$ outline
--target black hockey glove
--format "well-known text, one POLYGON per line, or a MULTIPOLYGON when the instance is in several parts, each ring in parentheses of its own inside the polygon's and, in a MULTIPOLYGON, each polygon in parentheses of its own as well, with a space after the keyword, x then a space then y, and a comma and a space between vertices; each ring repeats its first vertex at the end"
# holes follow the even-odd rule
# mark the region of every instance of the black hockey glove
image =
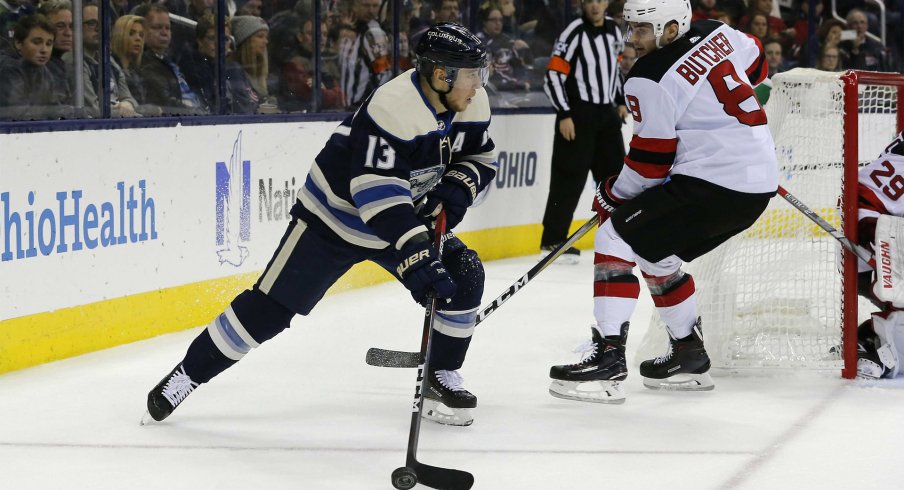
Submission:
POLYGON ((410 291, 414 300, 425 307, 432 296, 442 299, 448 299, 454 296, 457 286, 450 276, 437 256, 437 251, 425 232, 411 239, 408 243, 400 252, 401 261, 396 270, 397 274, 406 288, 410 291))
POLYGON ((451 170, 445 174, 440 182, 424 196, 418 209, 418 216, 432 228, 435 221, 440 212, 445 211, 447 223, 447 230, 451 230, 461 222, 468 208, 473 202, 477 194, 476 183, 467 173, 456 170, 451 170))
POLYGON ((622 204, 622 200, 614 196, 611 189, 617 176, 612 176, 599 184, 595 194, 593 205, 593 210, 598 214, 600 227, 605 222, 616 208, 622 204))

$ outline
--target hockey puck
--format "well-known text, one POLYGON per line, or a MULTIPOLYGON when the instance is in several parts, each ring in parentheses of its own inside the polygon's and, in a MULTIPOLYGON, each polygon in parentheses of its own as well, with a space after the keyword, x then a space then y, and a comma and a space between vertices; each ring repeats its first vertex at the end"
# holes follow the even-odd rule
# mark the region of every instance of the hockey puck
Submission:
POLYGON ((414 470, 408 467, 400 467, 392 472, 392 483, 395 489, 406 490, 413 488, 417 483, 417 476, 414 470))

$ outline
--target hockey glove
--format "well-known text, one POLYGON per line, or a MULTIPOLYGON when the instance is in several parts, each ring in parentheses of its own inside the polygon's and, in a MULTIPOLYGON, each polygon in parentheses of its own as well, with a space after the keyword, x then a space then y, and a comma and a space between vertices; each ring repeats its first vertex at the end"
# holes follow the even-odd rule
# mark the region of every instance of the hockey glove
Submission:
POLYGON ((426 306, 431 297, 446 299, 452 298, 456 291, 457 287, 439 259, 435 248, 426 233, 422 234, 411 239, 400 253, 401 261, 396 270, 397 274, 406 288, 410 291, 414 300, 420 304, 426 306))
POLYGON ((417 213, 431 228, 440 212, 445 211, 447 223, 447 230, 451 230, 461 222, 468 208, 473 202, 477 194, 476 183, 467 173, 456 170, 451 170, 445 174, 442 180, 430 191, 424 197, 417 213))
POLYGON ((612 176, 599 184, 595 194, 593 205, 593 210, 598 214, 600 227, 605 222, 616 208, 622 204, 622 200, 616 197, 612 191, 612 186, 617 176, 612 176))

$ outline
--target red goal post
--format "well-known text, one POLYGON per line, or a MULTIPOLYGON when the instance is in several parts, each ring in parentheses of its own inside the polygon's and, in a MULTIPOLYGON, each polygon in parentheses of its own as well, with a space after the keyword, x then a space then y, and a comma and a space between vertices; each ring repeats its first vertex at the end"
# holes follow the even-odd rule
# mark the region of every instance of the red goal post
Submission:
MULTIPOLYGON (((778 196, 752 227, 684 268, 694 276, 707 349, 715 372, 770 372, 810 370, 841 372, 846 379, 856 376, 856 328, 859 320, 866 319, 870 304, 857 298, 856 258, 850 253, 840 254, 836 241, 778 196)), ((773 77, 770 98, 765 107, 776 146, 781 185, 852 240, 857 239, 857 174, 859 167, 875 158, 904 126, 904 115, 900 111, 904 74, 853 71, 838 73, 796 68, 773 77)), ((638 351, 638 361, 663 354, 668 340, 656 313, 638 351)))
MULTIPOLYGON (((900 109, 904 100, 904 75, 895 73, 885 73, 850 70, 842 75, 844 99, 844 183, 854 183, 854 185, 843 185, 842 216, 851 218, 843 219, 845 236, 857 244, 858 236, 857 219, 858 207, 857 190, 858 170, 862 162, 860 158, 860 95, 862 86, 894 87, 895 97, 895 133, 904 130, 904 113, 900 109)), ((843 281, 845 285, 842 318, 844 365, 841 373, 844 378, 851 379, 856 376, 857 350, 858 303, 856 282, 857 278, 857 261, 852 252, 844 250, 843 263, 843 281)))

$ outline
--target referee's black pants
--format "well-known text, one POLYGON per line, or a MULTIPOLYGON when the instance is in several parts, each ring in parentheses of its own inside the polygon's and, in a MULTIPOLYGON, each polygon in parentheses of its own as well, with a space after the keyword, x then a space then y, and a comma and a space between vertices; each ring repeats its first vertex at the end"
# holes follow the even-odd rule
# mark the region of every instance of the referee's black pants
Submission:
MULTIPOLYGON (((555 123, 549 194, 543 219, 543 231, 540 246, 553 246, 565 241, 579 198, 587 179, 588 171, 592 174, 594 181, 599 182, 620 172, 625 158, 625 149, 621 129, 623 122, 618 116, 615 105, 597 105, 576 101, 572 106, 572 117, 575 128, 575 140, 566 141, 559 131, 559 120, 555 123)), ((589 201, 586 205, 588 210, 592 207, 589 201)))

